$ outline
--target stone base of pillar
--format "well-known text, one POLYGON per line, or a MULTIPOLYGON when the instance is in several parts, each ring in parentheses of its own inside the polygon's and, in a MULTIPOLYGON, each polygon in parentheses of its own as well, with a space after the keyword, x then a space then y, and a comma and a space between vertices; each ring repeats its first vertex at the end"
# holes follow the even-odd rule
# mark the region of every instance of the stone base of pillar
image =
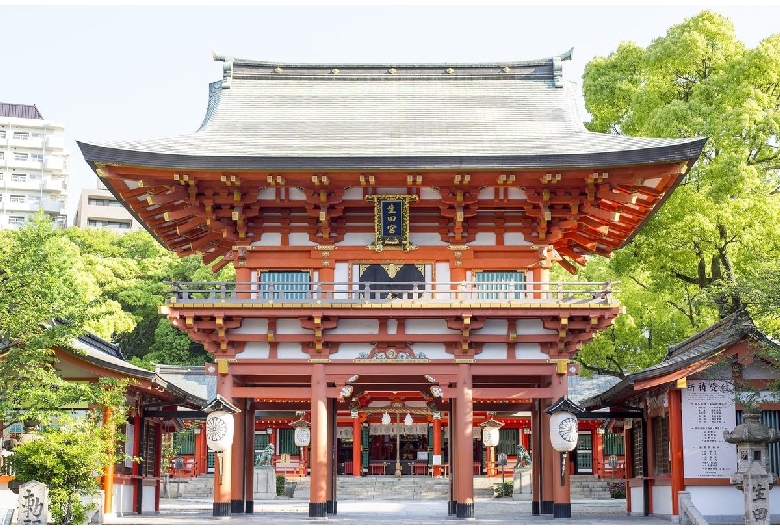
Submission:
POLYGON ((474 503, 463 503, 459 502, 457 505, 457 519, 475 519, 474 510, 474 503))
POLYGON ((212 517, 219 518, 225 518, 231 516, 231 502, 213 502, 213 508, 212 517))
POLYGON ((553 518, 571 518, 571 503, 555 503, 553 509, 553 518))
POLYGON ((246 508, 245 513, 249 514, 253 514, 254 512, 254 504, 253 500, 249 500, 247 501, 246 502, 246 508))
POLYGON ((244 501, 240 499, 239 500, 235 499, 231 500, 231 512, 234 514, 239 514, 244 513, 244 501))
POLYGON ((531 508, 531 512, 532 516, 537 516, 541 515, 540 506, 540 502, 538 501, 532 501, 531 508))
POLYGON ((457 511, 457 501, 452 501, 452 500, 448 502, 448 516, 452 516, 456 515, 457 511))
POLYGON ((327 502, 326 500, 327 511, 328 515, 333 514, 333 515, 337 514, 337 501, 329 500, 327 502))
POLYGON ((547 501, 543 500, 542 502, 541 500, 541 514, 553 514, 554 501, 547 501))
POLYGON ((327 518, 327 503, 315 503, 309 502, 309 518, 327 518))

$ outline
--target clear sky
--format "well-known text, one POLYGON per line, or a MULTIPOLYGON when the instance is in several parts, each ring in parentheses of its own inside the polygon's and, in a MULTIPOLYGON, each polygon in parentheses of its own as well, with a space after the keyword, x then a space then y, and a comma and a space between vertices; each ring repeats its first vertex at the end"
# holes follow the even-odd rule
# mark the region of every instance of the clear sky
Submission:
POLYGON ((550 57, 574 48, 574 60, 564 63, 564 78, 580 83, 585 64, 596 56, 607 56, 624 40, 645 46, 672 26, 707 8, 729 17, 735 25, 738 36, 749 48, 780 29, 780 6, 733 6, 712 4, 639 6, 525 5, 469 6, 465 5, 391 6, 352 5, 232 6, 29 6, 0 5, 5 58, 0 64, 0 102, 36 104, 44 117, 66 126, 66 141, 71 155, 68 218, 72 224, 80 189, 96 186, 97 179, 84 161, 74 141, 150 139, 194 132, 205 114, 209 82, 222 78, 221 64, 212 61, 212 52, 247 59, 288 62, 359 63, 394 63, 512 61, 550 57))

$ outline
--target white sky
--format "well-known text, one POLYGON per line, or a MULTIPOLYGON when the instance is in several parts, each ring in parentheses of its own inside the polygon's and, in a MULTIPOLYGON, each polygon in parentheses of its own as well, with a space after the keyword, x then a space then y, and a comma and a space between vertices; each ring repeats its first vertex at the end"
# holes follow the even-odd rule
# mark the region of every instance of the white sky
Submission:
POLYGON ((283 62, 364 63, 395 63, 516 61, 554 56, 574 48, 574 60, 564 63, 564 78, 580 83, 585 64, 596 56, 607 56, 623 40, 645 46, 672 26, 708 7, 733 21, 738 36, 749 48, 780 29, 780 6, 674 5, 637 6, 525 5, 470 6, 466 5, 392 6, 353 5, 231 6, 9 6, 0 4, 5 55, 0 64, 0 102, 36 104, 44 117, 64 125, 70 156, 69 225, 73 220, 80 189, 94 187, 97 181, 75 144, 75 139, 87 141, 149 139, 193 132, 199 127, 205 112, 209 82, 222 78, 221 63, 212 62, 212 52, 240 58, 283 62))

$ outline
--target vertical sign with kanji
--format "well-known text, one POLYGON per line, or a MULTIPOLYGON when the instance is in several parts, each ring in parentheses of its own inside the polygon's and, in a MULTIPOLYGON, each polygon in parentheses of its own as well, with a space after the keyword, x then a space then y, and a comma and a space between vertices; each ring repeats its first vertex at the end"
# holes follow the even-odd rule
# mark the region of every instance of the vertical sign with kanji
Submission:
POLYGON ((417 248, 409 241, 409 202, 419 199, 416 195, 366 195, 364 199, 374 202, 375 218, 375 241, 368 247, 378 251, 386 249, 394 249, 408 251, 417 248))
POLYGON ((381 214, 380 223, 380 237, 384 239, 387 243, 399 244, 400 240, 403 235, 402 229, 403 201, 395 199, 396 200, 383 200, 379 201, 381 214))
POLYGON ((688 380, 687 388, 682 389, 682 413, 684 464, 684 478, 726 478, 736 471, 736 457, 734 445, 724 441, 723 430, 733 430, 736 424, 735 393, 733 383, 725 380, 688 380))

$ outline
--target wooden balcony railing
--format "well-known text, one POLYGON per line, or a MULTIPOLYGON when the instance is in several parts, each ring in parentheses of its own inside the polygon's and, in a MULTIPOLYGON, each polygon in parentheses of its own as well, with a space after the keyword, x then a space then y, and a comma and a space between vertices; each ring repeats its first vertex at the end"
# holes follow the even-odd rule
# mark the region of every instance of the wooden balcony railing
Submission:
POLYGON ((168 282, 172 288, 170 304, 196 304, 226 302, 237 303, 260 303, 272 301, 279 304, 292 303, 344 304, 391 303, 401 301, 415 301, 421 304, 441 302, 445 303, 526 305, 559 304, 589 304, 612 305, 615 282, 525 282, 521 283, 505 282, 408 282, 391 284, 384 282, 290 282, 281 283, 251 282, 168 282))

